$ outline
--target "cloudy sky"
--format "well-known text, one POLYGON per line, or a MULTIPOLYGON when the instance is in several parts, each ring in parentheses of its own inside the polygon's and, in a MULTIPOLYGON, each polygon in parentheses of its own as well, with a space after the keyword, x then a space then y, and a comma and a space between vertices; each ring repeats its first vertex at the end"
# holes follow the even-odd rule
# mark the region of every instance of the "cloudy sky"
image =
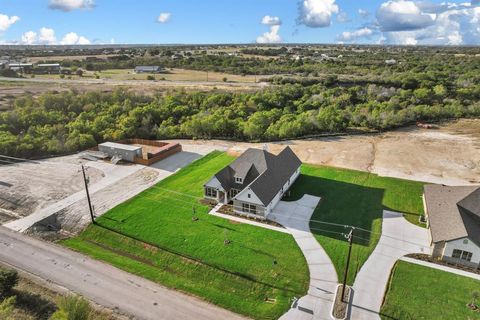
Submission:
POLYGON ((448 45, 480 45, 480 0, 449 1, 421 0, 250 0, 0 0, 0 43, 19 44, 160 43, 326 43, 358 43, 419 45, 423 44, 448 45))

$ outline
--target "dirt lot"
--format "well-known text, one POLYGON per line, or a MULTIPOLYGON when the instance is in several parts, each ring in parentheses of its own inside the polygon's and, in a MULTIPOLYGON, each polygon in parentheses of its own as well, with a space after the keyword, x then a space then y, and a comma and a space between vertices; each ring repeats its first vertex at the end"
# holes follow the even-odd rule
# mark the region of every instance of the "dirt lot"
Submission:
MULTIPOLYGON (((4 163, 0 166, 0 223, 20 217, 26 216, 35 211, 50 205, 84 188, 84 184, 79 164, 84 163, 76 156, 69 156, 65 157, 53 158, 47 161, 36 161, 32 163, 24 163, 16 165, 3 165, 4 163)), ((88 173, 91 183, 95 183, 103 177, 103 173, 99 170, 93 168, 89 168, 88 173)))
MULTIPOLYGON (((347 168, 372 172, 382 175, 435 183, 441 183, 453 185, 460 185, 470 183, 480 183, 480 119, 476 120, 462 120, 441 125, 436 129, 419 129, 412 127, 381 134, 367 135, 334 137, 306 140, 297 140, 274 143, 268 143, 268 149, 273 152, 278 152, 286 145, 290 146, 302 160, 307 163, 347 168)), ((228 149, 230 153, 237 155, 249 147, 262 148, 264 144, 240 143, 221 141, 179 141, 185 144, 208 145, 228 149)))

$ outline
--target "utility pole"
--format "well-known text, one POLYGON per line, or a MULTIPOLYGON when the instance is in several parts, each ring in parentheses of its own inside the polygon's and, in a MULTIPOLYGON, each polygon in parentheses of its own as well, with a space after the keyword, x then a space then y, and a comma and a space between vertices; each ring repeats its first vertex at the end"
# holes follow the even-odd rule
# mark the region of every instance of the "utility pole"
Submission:
POLYGON ((341 301, 345 303, 346 302, 344 298, 345 298, 345 290, 346 286, 347 278, 349 267, 351 254, 353 238, 353 232, 354 228, 352 227, 348 235, 346 235, 347 240, 348 238, 349 248, 347 258, 347 260, 345 270, 343 283, 342 292, 341 301))
POLYGON ((95 224, 94 215, 93 210, 89 193, 88 184, 88 180, 86 176, 84 165, 82 165, 82 170, 85 186, 88 203, 91 219, 93 224, 95 224))

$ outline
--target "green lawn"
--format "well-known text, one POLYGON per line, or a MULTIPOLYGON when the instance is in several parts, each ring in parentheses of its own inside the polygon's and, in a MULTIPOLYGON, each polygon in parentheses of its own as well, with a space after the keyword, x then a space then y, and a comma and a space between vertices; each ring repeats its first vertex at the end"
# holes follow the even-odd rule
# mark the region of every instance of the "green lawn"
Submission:
POLYGON ((399 261, 394 268, 383 306, 381 310, 381 317, 385 320, 391 320, 395 319, 402 320, 424 319, 447 320, 467 320, 480 319, 480 313, 468 309, 465 305, 471 301, 472 292, 480 290, 480 281, 446 272, 401 261, 399 261))
MULTIPOLYGON (((380 177, 371 173, 320 166, 303 165, 301 175, 291 189, 289 200, 295 200, 306 194, 321 196, 321 201, 314 213, 312 220, 318 220, 360 227, 374 233, 356 230, 348 278, 348 283, 352 284, 356 275, 374 248, 380 237, 382 212, 384 209, 407 213, 414 220, 424 212, 421 198, 423 183, 392 178, 380 177)), ((317 239, 329 255, 335 265, 340 281, 343 277, 348 247, 345 237, 339 233, 346 233, 350 230, 344 227, 318 223, 311 221, 310 226, 317 239)))
POLYGON ((306 293, 309 279, 307 266, 303 255, 290 235, 244 224, 239 224, 223 219, 207 215, 208 208, 198 202, 203 193, 203 184, 215 173, 234 159, 224 153, 214 152, 195 162, 130 200, 116 207, 98 219, 98 225, 92 225, 76 238, 65 240, 62 244, 128 271, 173 288, 196 295, 225 308, 258 319, 275 319, 288 310, 293 296, 300 297, 306 293), (192 221, 192 209, 195 205, 198 221, 192 221), (232 242, 225 246, 224 239, 228 239, 232 242), (131 238, 132 236, 143 241, 138 241, 131 238))

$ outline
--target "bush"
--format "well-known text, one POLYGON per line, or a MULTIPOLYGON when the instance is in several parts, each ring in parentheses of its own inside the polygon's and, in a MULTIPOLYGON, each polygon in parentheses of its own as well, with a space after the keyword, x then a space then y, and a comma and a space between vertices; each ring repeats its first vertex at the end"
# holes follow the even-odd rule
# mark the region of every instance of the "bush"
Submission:
POLYGON ((18 283, 18 274, 16 270, 6 269, 0 269, 0 297, 5 297, 11 295, 13 287, 18 283))
POLYGON ((223 77, 222 81, 223 79, 223 82, 227 82, 228 81, 227 77, 223 77))
POLYGON ((93 311, 88 301, 81 297, 72 295, 59 298, 57 302, 58 309, 50 318, 50 320, 87 320, 91 319, 93 315, 93 311))
POLYGON ((4 300, 0 303, 0 319, 5 320, 14 320, 13 315, 14 307, 15 309, 16 297, 14 296, 11 297, 4 300))
POLYGON ((148 75, 147 78, 147 80, 153 80, 151 81, 155 80, 155 77, 152 75, 148 75))

